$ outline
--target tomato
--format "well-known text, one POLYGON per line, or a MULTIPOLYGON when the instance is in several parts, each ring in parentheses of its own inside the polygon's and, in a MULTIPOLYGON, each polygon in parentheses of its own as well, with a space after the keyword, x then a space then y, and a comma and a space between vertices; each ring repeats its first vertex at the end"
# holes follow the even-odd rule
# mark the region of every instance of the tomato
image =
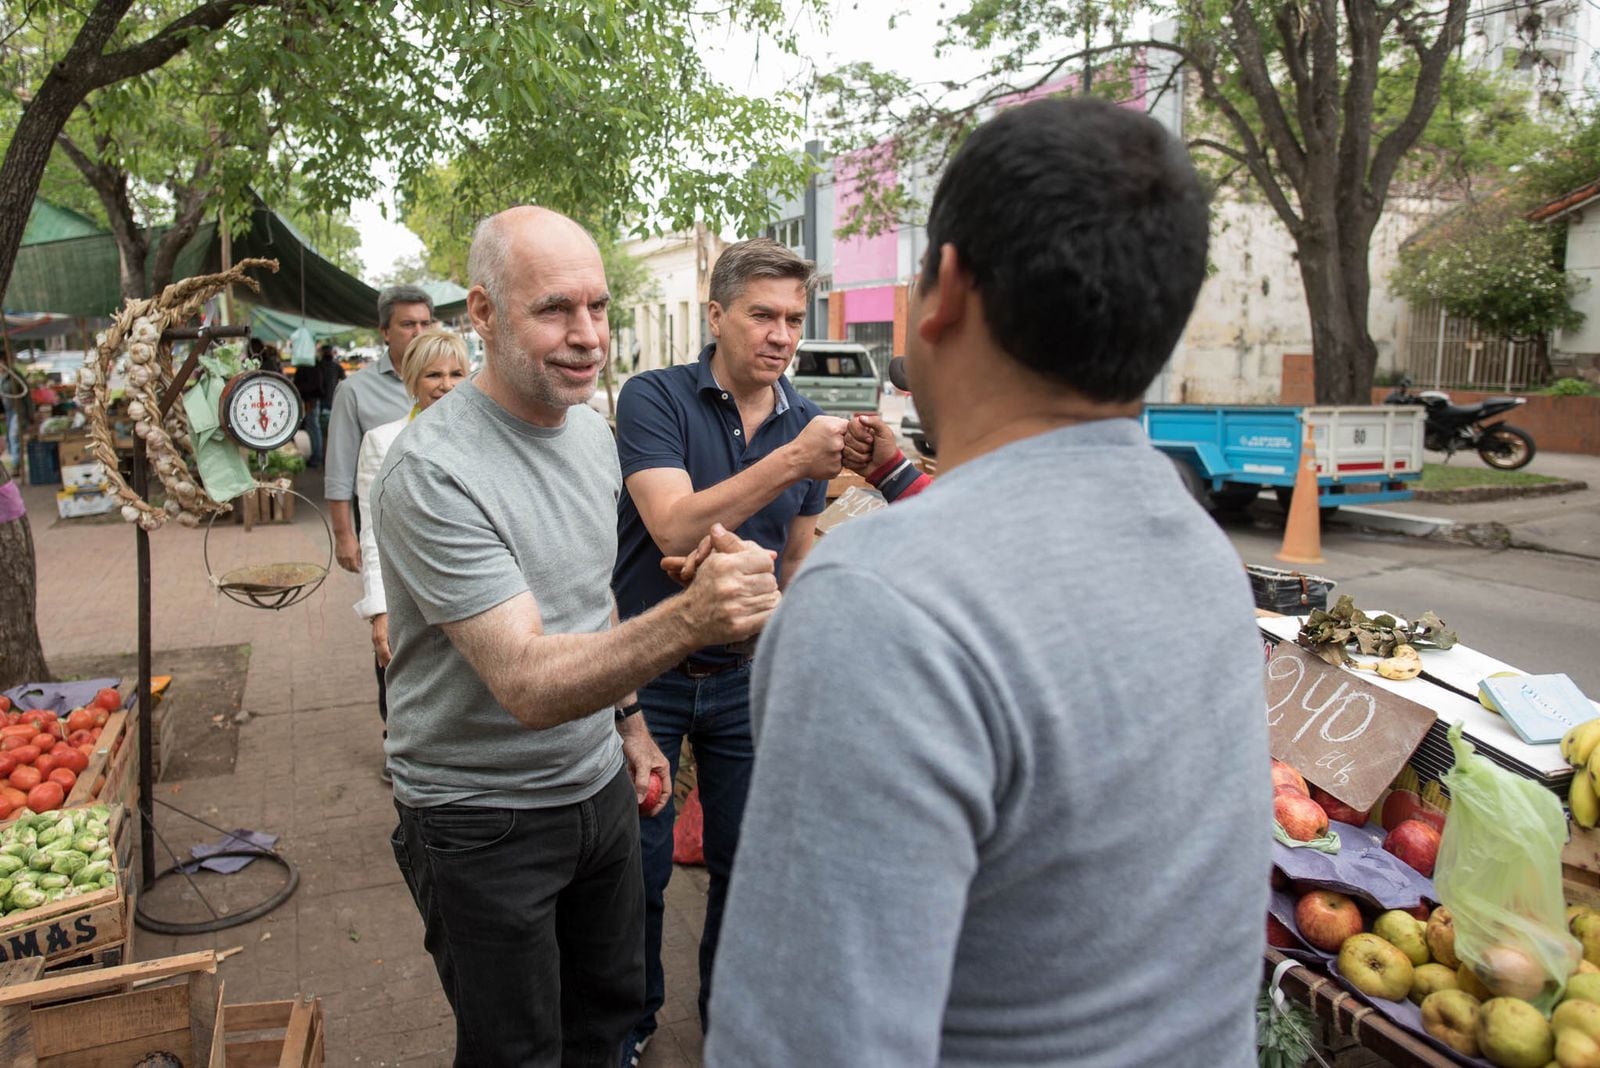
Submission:
POLYGON ((13 810, 24 806, 26 802, 26 793, 8 784, 0 784, 0 796, 10 803, 13 810))
POLYGON ((18 765, 31 765, 42 755, 36 746, 29 745, 23 745, 10 750, 11 755, 18 765))
POLYGON ((9 800, 0 797, 0 821, 9 817, 13 809, 13 807, 9 800))
POLYGON ((5 723, 8 725, 16 725, 20 719, 20 712, 14 709, 5 714, 5 723))
POLYGON ((36 812, 43 812, 50 811, 60 808, 65 798, 65 791, 59 782, 42 782, 29 790, 26 801, 29 808, 36 812))
POLYGON ((94 709, 92 721, 94 727, 104 727, 108 722, 110 713, 103 709, 94 709))
POLYGON ((90 732, 91 740, 98 741, 103 731, 103 725, 98 725, 91 728, 90 732))
POLYGON ((43 753, 32 762, 32 766, 36 768, 42 775, 48 776, 51 771, 56 767, 56 762, 52 754, 48 753, 43 753))
POLYGON ((53 714, 44 710, 34 709, 26 711, 18 722, 23 723, 33 723, 36 732, 45 731, 56 718, 53 714))
POLYGON ((6 778, 17 765, 13 757, 9 754, 0 754, 0 779, 6 778))
POLYGON ((123 703, 122 696, 117 689, 109 688, 104 688, 98 691, 91 704, 99 707, 109 712, 121 710, 123 703))
POLYGON ((59 746, 50 754, 56 768, 65 768, 77 773, 81 772, 87 767, 89 759, 83 752, 68 745, 59 746))
POLYGON ((11 724, 0 728, 0 738, 15 736, 26 738, 31 738, 36 732, 31 724, 11 724))
POLYGON ((10 698, 0 693, 0 714, 6 714, 11 711, 12 705, 10 698))
POLYGON ((8 780, 10 785, 20 790, 30 790, 40 784, 43 780, 43 775, 34 767, 30 765, 16 767, 11 773, 8 780))
POLYGON ((46 732, 41 732, 32 737, 31 744, 38 748, 42 752, 49 752, 55 745, 59 738, 59 735, 46 732))
POLYGON ((79 708, 71 711, 66 718, 66 728, 69 733, 87 729, 93 725, 93 712, 84 708, 79 708))
POLYGON ((88 758, 92 758, 96 747, 95 743, 91 742, 77 747, 78 751, 88 758))
POLYGON ((70 792, 76 783, 77 776, 72 770, 62 767, 57 767, 48 774, 47 782, 55 783, 61 786, 65 792, 70 792))
POLYGON ((26 735, 7 735, 0 738, 0 752, 9 752, 29 744, 33 733, 26 735))
POLYGON ((66 739, 67 744, 75 748, 92 743, 94 739, 90 731, 86 729, 79 729, 72 732, 66 739))

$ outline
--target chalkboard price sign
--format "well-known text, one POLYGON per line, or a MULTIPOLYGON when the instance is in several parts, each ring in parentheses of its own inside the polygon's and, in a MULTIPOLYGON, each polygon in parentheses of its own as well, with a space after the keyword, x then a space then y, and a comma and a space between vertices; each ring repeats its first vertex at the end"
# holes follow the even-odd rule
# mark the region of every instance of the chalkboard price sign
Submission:
MULTIPOLYGON (((1434 711, 1366 682, 1348 671, 1333 667, 1290 641, 1282 641, 1269 658, 1265 669, 1266 711, 1272 755, 1296 768, 1310 781, 1354 808, 1368 810, 1398 773, 1435 721, 1434 711)), ((1418 679, 1416 685, 1430 685, 1418 679)))

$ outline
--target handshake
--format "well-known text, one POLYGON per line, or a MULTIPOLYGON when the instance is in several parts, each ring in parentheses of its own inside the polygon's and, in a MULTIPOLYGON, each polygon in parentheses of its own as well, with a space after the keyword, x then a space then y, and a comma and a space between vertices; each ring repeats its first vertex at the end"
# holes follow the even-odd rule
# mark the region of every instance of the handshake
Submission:
POLYGON ((864 476, 891 461, 899 450, 894 434, 878 413, 855 413, 849 420, 831 416, 816 416, 786 448, 801 478, 830 479, 838 475, 843 468, 864 476))

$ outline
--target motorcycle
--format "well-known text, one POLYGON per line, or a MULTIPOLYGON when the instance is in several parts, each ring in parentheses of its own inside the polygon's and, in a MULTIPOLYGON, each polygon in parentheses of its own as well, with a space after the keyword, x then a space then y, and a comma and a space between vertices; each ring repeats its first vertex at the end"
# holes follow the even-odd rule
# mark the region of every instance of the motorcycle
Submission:
POLYGON ((1515 470, 1527 465, 1536 453, 1535 441, 1528 432, 1504 422, 1483 426, 1484 420, 1503 414, 1527 402, 1523 397, 1492 397, 1474 405, 1452 406, 1448 393, 1438 390, 1411 392, 1411 379, 1405 378, 1384 400, 1385 404, 1422 406, 1426 409, 1424 444, 1427 449, 1444 452, 1448 457, 1461 450, 1475 450, 1488 466, 1503 470, 1515 470))

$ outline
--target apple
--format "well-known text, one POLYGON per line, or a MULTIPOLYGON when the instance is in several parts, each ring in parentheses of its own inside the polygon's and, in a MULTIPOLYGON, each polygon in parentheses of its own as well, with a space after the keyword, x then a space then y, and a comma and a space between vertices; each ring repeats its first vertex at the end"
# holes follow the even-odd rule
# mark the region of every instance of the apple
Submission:
POLYGON ((1459 989, 1454 970, 1437 963, 1425 963, 1414 968, 1412 987, 1408 994, 1409 1000, 1419 1005, 1431 994, 1441 990, 1455 990, 1459 989))
POLYGON ((1481 1054, 1501 1068, 1542 1068, 1553 1059, 1555 1047, 1554 1037, 1549 1023, 1538 1009, 1527 1002, 1514 997, 1496 997, 1484 1003, 1480 1008, 1476 1034, 1481 1054))
POLYGON ((1359 933, 1348 937, 1340 948, 1336 964, 1340 973, 1364 995, 1394 1001, 1405 1001, 1411 989, 1414 976, 1414 966, 1402 951, 1375 934, 1359 933))
POLYGON ((1359 810, 1341 801, 1325 790, 1313 785, 1309 795, 1322 806, 1330 819, 1360 827, 1365 826, 1370 818, 1370 810, 1359 810))
POLYGON ((1425 964, 1429 959, 1429 953, 1425 938, 1425 924, 1403 910, 1389 910, 1380 915, 1373 923, 1372 932, 1402 951, 1414 966, 1425 964))
POLYGON ((1307 784, 1302 774, 1290 765, 1274 758, 1272 762, 1271 776, 1274 787, 1285 786, 1294 787, 1300 794, 1309 796, 1307 784))
POLYGON ((1300 898, 1296 905, 1295 918, 1300 936, 1309 944, 1326 952, 1336 952, 1349 937, 1364 930, 1364 922, 1359 909, 1351 897, 1331 890, 1312 890, 1300 898))
POLYGON ((1298 948, 1298 942, 1286 926, 1274 916, 1269 913, 1266 918, 1266 940, 1268 945, 1277 948, 1298 948))
POLYGON ((1455 931, 1452 914, 1447 907, 1441 906, 1434 910, 1428 920, 1425 931, 1425 939, 1430 953, 1434 960, 1447 967, 1455 968, 1460 966, 1460 961, 1455 952, 1455 931))
POLYGON ((1380 823, 1386 831, 1392 830, 1401 823, 1409 819, 1418 819, 1433 826, 1437 830, 1442 832, 1445 820, 1445 814, 1422 800, 1418 794, 1409 790, 1392 790, 1385 799, 1381 809, 1380 823))
POLYGON ((1432 992, 1421 1002, 1421 1015, 1423 1028, 1429 1035, 1455 1051, 1470 1057, 1478 1056, 1477 1030, 1480 1007, 1479 1000, 1459 989, 1447 989, 1432 992))
POLYGON ((1388 833, 1381 848, 1394 855, 1425 876, 1432 876, 1441 838, 1440 832, 1430 824, 1417 819, 1408 819, 1399 824, 1388 833))
POLYGON ((1274 799, 1275 818, 1283 827, 1288 836, 1299 841, 1310 841, 1326 835, 1328 827, 1328 817, 1322 808, 1307 795, 1297 794, 1286 789, 1278 792, 1274 799))

